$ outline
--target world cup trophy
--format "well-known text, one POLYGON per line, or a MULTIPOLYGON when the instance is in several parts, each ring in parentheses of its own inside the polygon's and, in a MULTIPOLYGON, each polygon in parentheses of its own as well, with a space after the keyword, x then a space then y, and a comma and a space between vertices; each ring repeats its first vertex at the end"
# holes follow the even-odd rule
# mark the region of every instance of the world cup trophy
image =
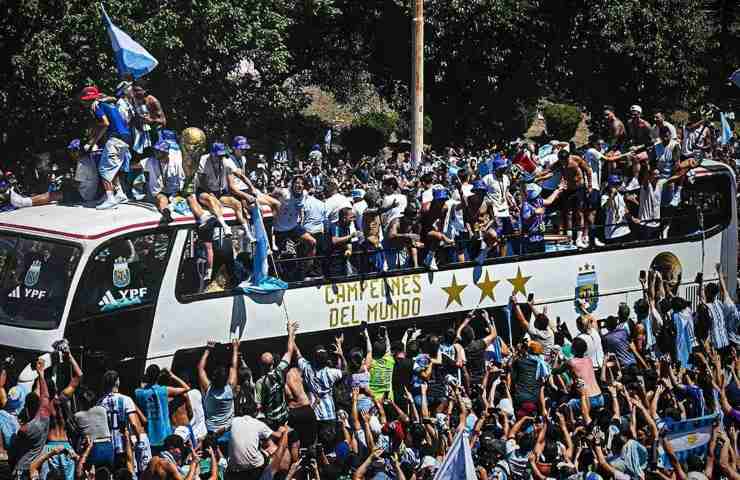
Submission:
POLYGON ((188 127, 182 131, 180 138, 180 145, 182 153, 182 164, 186 179, 183 192, 186 196, 194 193, 193 182, 195 173, 200 160, 201 155, 206 151, 206 135, 202 130, 196 127, 188 127))

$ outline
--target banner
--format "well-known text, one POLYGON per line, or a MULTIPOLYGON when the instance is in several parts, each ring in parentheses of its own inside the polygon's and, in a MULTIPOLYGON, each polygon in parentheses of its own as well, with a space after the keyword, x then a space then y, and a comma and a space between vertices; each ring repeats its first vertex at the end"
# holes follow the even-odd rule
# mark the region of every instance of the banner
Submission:
MULTIPOLYGON (((672 447, 680 463, 685 462, 688 457, 692 455, 703 457, 707 454, 707 447, 712 434, 713 424, 720 417, 716 414, 705 416, 678 422, 671 422, 666 424, 665 429, 667 441, 672 447)), ((660 449, 659 466, 663 467, 670 468, 670 460, 661 447, 660 449)))

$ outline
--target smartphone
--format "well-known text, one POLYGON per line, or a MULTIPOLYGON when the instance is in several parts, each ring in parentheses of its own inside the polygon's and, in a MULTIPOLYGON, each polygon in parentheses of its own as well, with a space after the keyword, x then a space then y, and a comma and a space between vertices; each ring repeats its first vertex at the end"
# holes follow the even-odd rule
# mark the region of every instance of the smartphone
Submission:
POLYGON ((644 270, 640 270, 639 275, 640 282, 641 281, 646 281, 647 277, 646 271, 644 270))
POLYGON ((534 298, 534 293, 529 293, 527 299, 528 303, 529 303, 533 302, 534 298))

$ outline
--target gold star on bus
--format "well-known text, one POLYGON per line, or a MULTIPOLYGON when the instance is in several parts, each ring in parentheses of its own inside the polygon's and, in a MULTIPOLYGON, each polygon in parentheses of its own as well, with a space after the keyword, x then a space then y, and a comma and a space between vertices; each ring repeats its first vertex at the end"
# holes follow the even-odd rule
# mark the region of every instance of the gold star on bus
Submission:
POLYGON ((453 273, 452 283, 447 287, 441 287, 448 295, 447 303, 445 308, 449 307, 453 302, 453 301, 459 304, 458 305, 462 306, 461 292, 468 286, 465 284, 458 284, 455 276, 453 273))
POLYGON ((520 267, 517 267, 517 273, 515 277, 507 280, 514 287, 513 291, 513 295, 520 293, 526 297, 526 288, 525 284, 533 277, 529 276, 524 276, 522 275, 520 267))
POLYGON ((487 297, 488 297, 495 302, 494 290, 499 281, 490 279, 488 270, 486 271, 484 280, 475 285, 481 290, 481 294, 480 298, 479 303, 483 301, 487 297))

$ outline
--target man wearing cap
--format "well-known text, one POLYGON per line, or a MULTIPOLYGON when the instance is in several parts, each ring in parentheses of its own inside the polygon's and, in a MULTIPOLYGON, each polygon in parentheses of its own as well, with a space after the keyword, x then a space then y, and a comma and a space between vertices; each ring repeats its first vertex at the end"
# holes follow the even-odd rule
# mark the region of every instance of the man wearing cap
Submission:
POLYGON ((102 95, 96 86, 90 86, 83 89, 80 99, 84 107, 88 109, 96 120, 96 125, 90 138, 83 148, 84 152, 89 152, 105 137, 104 147, 98 166, 98 170, 106 197, 105 201, 95 207, 102 210, 114 208, 121 203, 126 203, 128 199, 120 185, 118 175, 121 170, 128 171, 131 155, 129 147, 131 140, 131 135, 127 123, 113 103, 99 101, 102 95))
POLYGON ((234 212, 240 224, 244 226, 248 225, 244 215, 241 203, 229 194, 225 162, 227 155, 226 146, 222 143, 213 143, 209 153, 201 157, 196 175, 196 192, 200 203, 206 206, 209 211, 215 215, 218 222, 224 230, 225 235, 231 235, 231 230, 225 222, 222 205, 231 208, 234 212))
POLYGON ((153 146, 154 157, 143 159, 141 163, 147 179, 146 187, 149 199, 154 202, 165 223, 172 222, 172 209, 171 198, 183 189, 185 176, 181 159, 170 155, 170 146, 168 140, 160 140, 153 146))
POLYGON ((652 143, 651 134, 652 136, 652 126, 641 117, 642 113, 642 108, 638 105, 632 105, 630 108, 630 119, 627 124, 627 143, 631 146, 650 146, 652 143))
POLYGON ((98 151, 90 154, 81 151, 80 139, 74 139, 68 144, 67 149, 71 162, 76 163, 73 167, 75 174, 72 182, 67 181, 63 182, 60 190, 48 192, 30 197, 23 197, 11 189, 10 200, 12 205, 17 208, 23 208, 33 206, 46 205, 51 203, 60 202, 68 204, 79 203, 91 203, 96 201, 100 185, 96 160, 100 156, 98 151))

